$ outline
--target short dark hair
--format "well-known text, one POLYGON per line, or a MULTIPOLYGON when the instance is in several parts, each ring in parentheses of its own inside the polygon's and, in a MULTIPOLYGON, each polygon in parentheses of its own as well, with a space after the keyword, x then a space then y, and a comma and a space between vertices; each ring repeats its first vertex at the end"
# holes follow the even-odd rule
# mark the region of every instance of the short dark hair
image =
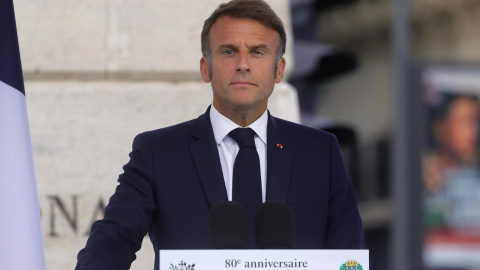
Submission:
POLYGON ((285 52, 286 48, 286 33, 282 21, 264 0, 233 0, 226 3, 220 4, 217 8, 205 22, 201 36, 201 48, 203 56, 207 57, 210 67, 210 56, 209 37, 208 39, 209 32, 213 24, 222 16, 230 16, 234 18, 248 18, 259 22, 269 28, 273 29, 279 34, 280 38, 276 53, 276 64, 278 62, 285 52))

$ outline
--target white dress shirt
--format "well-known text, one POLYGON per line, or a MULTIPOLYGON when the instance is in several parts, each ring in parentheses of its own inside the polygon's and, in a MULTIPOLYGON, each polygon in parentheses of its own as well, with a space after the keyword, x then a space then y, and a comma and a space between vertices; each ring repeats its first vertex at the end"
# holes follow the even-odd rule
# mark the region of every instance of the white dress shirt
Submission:
MULTIPOLYGON (((210 111, 210 118, 219 155, 223 174, 227 193, 229 202, 232 200, 233 172, 234 161, 239 150, 239 146, 228 134, 233 130, 240 127, 240 126, 218 112, 212 104, 210 111)), ((267 135, 267 131, 268 115, 266 110, 261 117, 247 127, 255 131, 256 134, 254 138, 257 152, 259 156, 261 177, 262 197, 262 202, 265 202, 266 190, 266 165, 267 135)))

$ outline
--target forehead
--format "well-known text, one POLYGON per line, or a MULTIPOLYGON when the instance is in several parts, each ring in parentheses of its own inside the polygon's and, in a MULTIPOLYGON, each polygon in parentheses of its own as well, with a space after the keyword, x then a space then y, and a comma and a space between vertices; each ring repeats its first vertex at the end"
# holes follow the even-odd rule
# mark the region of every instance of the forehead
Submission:
POLYGON ((225 44, 242 45, 240 44, 255 45, 259 45, 261 44, 276 47, 280 38, 278 33, 274 29, 270 28, 255 20, 246 18, 235 18, 228 16, 221 16, 212 26, 209 33, 209 41, 212 48, 225 44))

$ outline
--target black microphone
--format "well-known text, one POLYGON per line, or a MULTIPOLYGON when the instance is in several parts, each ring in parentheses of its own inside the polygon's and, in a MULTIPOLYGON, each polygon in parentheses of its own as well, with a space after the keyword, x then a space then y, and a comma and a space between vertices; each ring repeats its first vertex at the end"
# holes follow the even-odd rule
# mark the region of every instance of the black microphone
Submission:
POLYGON ((245 211, 241 205, 235 202, 227 201, 223 201, 213 205, 208 214, 207 222, 208 226, 208 233, 210 244, 212 249, 248 249, 248 232, 247 219, 245 211))
POLYGON ((257 247, 260 249, 293 249, 294 245, 295 232, 294 231, 294 216, 290 207, 284 203, 279 201, 267 201, 258 208, 255 219, 255 230, 257 247))

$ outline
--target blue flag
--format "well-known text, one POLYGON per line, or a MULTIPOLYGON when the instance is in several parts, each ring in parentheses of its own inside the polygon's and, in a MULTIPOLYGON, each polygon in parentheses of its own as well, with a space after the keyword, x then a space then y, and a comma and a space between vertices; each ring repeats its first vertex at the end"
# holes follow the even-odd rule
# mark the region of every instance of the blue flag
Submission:
POLYGON ((17 270, 45 270, 45 265, 38 199, 35 177, 30 136, 23 79, 13 5, 13 0, 0 0, 0 269, 17 270))

